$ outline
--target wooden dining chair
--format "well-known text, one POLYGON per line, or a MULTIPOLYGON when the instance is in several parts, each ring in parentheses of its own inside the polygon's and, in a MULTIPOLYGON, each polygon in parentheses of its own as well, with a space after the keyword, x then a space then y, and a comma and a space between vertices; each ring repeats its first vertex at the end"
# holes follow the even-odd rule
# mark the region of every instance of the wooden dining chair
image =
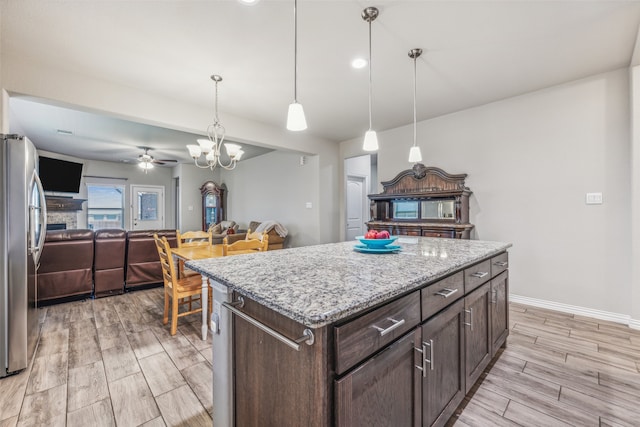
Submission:
POLYGON ((222 248, 223 256, 243 254, 267 251, 268 245, 268 237, 267 233, 263 233, 260 238, 255 238, 235 241, 234 243, 228 244, 227 238, 224 239, 222 248))
MULTIPOLYGON (((177 330, 177 322, 178 318, 192 314, 202 312, 202 307, 192 309, 192 303, 201 300, 202 284, 202 280, 200 275, 195 275, 179 278, 176 270, 170 245, 165 236, 161 238, 154 234, 155 241, 159 256, 162 269, 164 285, 164 303, 163 324, 166 325, 169 320, 169 305, 171 301, 171 324, 170 331, 171 335, 175 335, 177 330), (187 306, 186 311, 180 312, 181 306, 187 306)), ((212 304, 211 287, 208 287, 209 296, 208 299, 208 308, 210 313, 212 304)))
MULTIPOLYGON (((178 230, 176 230, 177 245, 179 248, 188 247, 212 245, 212 235, 211 230, 207 231, 189 231, 182 233, 178 230)), ((178 262, 178 272, 180 277, 199 274, 184 267, 184 260, 179 259, 178 262)))

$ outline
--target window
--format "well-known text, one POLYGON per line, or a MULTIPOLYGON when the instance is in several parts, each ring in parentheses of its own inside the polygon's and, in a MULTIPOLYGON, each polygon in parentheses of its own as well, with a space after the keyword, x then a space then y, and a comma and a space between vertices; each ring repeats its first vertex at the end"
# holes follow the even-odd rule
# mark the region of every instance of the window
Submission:
POLYGON ((95 230, 110 228, 124 228, 124 186, 118 185, 87 184, 88 202, 87 200, 88 212, 88 216, 87 223, 89 228, 95 230))

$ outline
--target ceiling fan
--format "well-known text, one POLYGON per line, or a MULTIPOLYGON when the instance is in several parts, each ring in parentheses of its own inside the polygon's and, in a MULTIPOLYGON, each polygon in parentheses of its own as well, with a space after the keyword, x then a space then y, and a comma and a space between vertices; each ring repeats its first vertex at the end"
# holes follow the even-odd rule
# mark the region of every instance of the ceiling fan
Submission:
POLYGON ((138 156, 139 166, 141 168, 146 172, 154 167, 154 164, 160 165, 164 165, 166 163, 177 163, 177 160, 173 159, 156 159, 148 153, 151 148, 149 147, 137 147, 144 150, 144 153, 138 156))

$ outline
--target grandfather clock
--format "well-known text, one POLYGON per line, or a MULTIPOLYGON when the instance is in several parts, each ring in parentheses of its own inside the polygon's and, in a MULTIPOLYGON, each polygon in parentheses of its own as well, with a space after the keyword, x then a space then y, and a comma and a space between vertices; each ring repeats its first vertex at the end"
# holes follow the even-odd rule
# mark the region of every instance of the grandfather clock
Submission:
POLYGON ((227 187, 223 184, 220 186, 212 181, 206 181, 200 188, 202 199, 202 223, 203 231, 206 231, 212 225, 226 219, 226 203, 227 187))

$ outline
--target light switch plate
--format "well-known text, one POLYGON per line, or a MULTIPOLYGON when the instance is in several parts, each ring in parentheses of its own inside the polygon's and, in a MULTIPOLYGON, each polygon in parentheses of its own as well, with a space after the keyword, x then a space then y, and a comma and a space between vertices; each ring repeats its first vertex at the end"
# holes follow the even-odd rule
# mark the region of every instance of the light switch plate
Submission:
POLYGON ((602 193, 586 193, 586 204, 602 204, 603 202, 603 198, 602 193))
POLYGON ((307 209, 311 209, 312 207, 312 202, 306 202, 305 206, 306 206, 307 209))

